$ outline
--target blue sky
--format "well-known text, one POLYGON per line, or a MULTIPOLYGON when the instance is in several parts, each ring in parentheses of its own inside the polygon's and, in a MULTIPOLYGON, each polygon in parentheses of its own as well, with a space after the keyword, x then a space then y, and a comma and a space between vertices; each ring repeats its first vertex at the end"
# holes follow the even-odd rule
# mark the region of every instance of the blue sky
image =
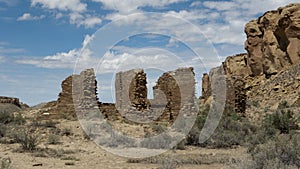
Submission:
MULTIPOLYGON (((0 0, 0 95, 15 97, 28 104, 32 105, 57 99, 57 95, 61 91, 60 85, 61 81, 71 74, 84 68, 95 66, 101 86, 99 86, 100 99, 109 102, 112 97, 110 96, 113 72, 117 70, 127 70, 133 66, 129 64, 123 64, 139 60, 148 67, 150 75, 154 64, 162 66, 168 71, 175 67, 166 68, 163 58, 167 58, 168 65, 177 65, 169 61, 174 54, 186 59, 187 65, 195 66, 198 62, 200 66, 196 73, 199 81, 202 73, 219 64, 227 56, 245 52, 243 44, 246 38, 244 32, 244 25, 249 21, 256 18, 265 12, 298 1, 282 0, 241 0, 219 1, 157 0, 145 1, 135 0, 11 0, 0 0), (96 52, 101 50, 97 46, 116 37, 118 29, 124 31, 131 31, 132 35, 121 39, 111 48, 102 47, 101 51, 107 51, 101 56, 90 55, 90 51, 96 52), (151 33, 135 35, 133 31, 142 24, 142 29, 151 33), (201 37, 195 35, 195 29, 184 21, 191 22, 202 33, 201 37), (158 12, 162 17, 153 17, 149 19, 147 12, 158 12), (78 58, 82 60, 79 65, 85 65, 76 70, 75 63, 78 58), (198 54, 201 61, 197 62, 197 58, 193 56, 194 52, 198 54), (101 68, 97 67, 101 58, 106 58, 101 64, 101 68), (166 17, 181 18, 183 22, 177 20, 166 17), (152 32, 160 32, 161 34, 153 36, 152 32), (112 26, 106 26, 110 23, 119 23, 112 26), (111 28, 105 35, 105 28, 111 28), (211 45, 208 50, 205 44, 211 45), (153 63, 149 64, 149 58, 153 63), (133 23, 126 23, 132 20, 133 23), (133 15, 137 13, 141 15, 133 15)), ((154 85, 156 76, 149 77, 149 87, 154 85)))

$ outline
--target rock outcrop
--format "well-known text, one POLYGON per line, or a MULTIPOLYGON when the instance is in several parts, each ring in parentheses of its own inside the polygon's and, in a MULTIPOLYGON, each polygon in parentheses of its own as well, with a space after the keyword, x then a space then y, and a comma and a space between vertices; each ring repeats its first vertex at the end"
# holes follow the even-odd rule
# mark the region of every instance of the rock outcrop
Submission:
POLYGON ((21 102, 20 102, 18 98, 14 98, 10 97, 0 96, 0 111, 7 112, 11 113, 23 110, 29 108, 29 106, 21 102))
POLYGON ((19 107, 21 107, 21 104, 18 98, 7 97, 1 96, 0 97, 0 103, 7 104, 11 104, 15 105, 19 107))
POLYGON ((248 52, 247 64, 250 70, 250 75, 254 76, 258 76, 263 74, 267 77, 276 74, 281 70, 292 65, 300 62, 300 18, 299 20, 300 12, 300 4, 292 4, 282 8, 280 8, 277 10, 267 12, 262 16, 257 19, 250 22, 246 25, 245 30, 247 36, 247 40, 245 43, 245 48, 248 52))
MULTIPOLYGON (((299 98, 299 81, 297 78, 299 72, 300 56, 300 4, 292 4, 274 11, 267 12, 262 16, 257 19, 250 22, 245 26, 245 31, 247 35, 247 40, 244 44, 248 54, 241 54, 234 56, 227 57, 221 66, 216 69, 223 69, 218 74, 223 74, 226 78, 226 105, 239 113, 245 113, 247 106, 251 102, 260 103, 266 105, 275 105, 284 100, 289 100, 296 105, 299 98), (295 98, 289 99, 290 95, 295 98)), ((213 83, 211 77, 217 71, 212 71, 208 74, 204 74, 202 81, 202 103, 205 103, 212 95, 211 83, 213 83)))

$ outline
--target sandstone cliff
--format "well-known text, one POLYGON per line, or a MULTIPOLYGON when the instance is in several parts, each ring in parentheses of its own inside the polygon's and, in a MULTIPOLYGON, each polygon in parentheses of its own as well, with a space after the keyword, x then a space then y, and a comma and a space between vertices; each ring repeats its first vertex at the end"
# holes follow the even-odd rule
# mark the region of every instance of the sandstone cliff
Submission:
MULTIPOLYGON (((223 64, 217 69, 222 69, 223 74, 226 78, 226 106, 233 108, 236 112, 250 114, 254 111, 258 111, 270 109, 276 109, 278 105, 281 101, 287 101, 291 105, 295 105, 299 102, 300 90, 299 72, 300 56, 300 4, 291 4, 273 11, 266 12, 264 15, 255 20, 250 21, 245 27, 245 32, 247 35, 247 39, 245 43, 246 54, 241 54, 234 56, 227 57, 223 64), (256 108, 260 105, 260 109, 256 108)), ((209 102, 211 97, 211 76, 216 72, 213 70, 208 74, 204 74, 202 81, 202 102, 209 102)))
POLYGON ((285 7, 280 8, 277 10, 267 12, 262 16, 257 19, 250 22, 246 25, 245 30, 247 36, 247 40, 245 43, 245 48, 248 52, 247 64, 251 72, 249 73, 253 76, 264 74, 268 77, 279 72, 281 70, 292 65, 300 62, 300 4, 292 4, 285 7))

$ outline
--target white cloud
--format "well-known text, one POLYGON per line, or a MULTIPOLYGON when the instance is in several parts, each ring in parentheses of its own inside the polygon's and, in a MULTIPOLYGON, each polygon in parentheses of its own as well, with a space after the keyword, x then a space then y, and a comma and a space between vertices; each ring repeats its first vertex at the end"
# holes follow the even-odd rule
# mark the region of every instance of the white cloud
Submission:
POLYGON ((167 47, 179 47, 178 43, 179 41, 177 39, 171 38, 170 37, 169 42, 166 46, 167 47))
POLYGON ((71 13, 70 16, 70 23, 73 24, 77 25, 78 26, 85 26, 87 28, 92 28, 97 25, 101 23, 103 21, 98 17, 91 16, 89 15, 85 16, 79 13, 71 13))
POLYGON ((83 12, 87 10, 87 4, 79 2, 81 1, 79 0, 31 0, 31 6, 35 6, 40 5, 44 8, 54 10, 52 9, 56 9, 64 11, 81 12, 83 12))
POLYGON ((191 3, 190 6, 191 7, 196 7, 201 5, 203 3, 200 1, 195 1, 191 3))
POLYGON ((86 35, 84 40, 82 44, 82 48, 78 49, 73 49, 67 52, 63 52, 57 53, 53 55, 47 56, 41 58, 33 58, 29 59, 17 60, 16 63, 21 64, 25 64, 34 65, 38 67, 49 68, 53 69, 56 68, 72 69, 76 66, 76 62, 80 62, 81 63, 79 69, 89 68, 90 65, 94 65, 94 60, 95 59, 91 58, 91 53, 92 54, 90 50, 85 48, 88 43, 92 38, 93 40, 93 36, 86 35), (77 59, 80 57, 80 60, 77 59))
POLYGON ((17 18, 17 21, 21 21, 34 20, 39 20, 45 18, 45 16, 44 15, 38 16, 33 16, 29 13, 24 13, 23 15, 17 18))
MULTIPOLYGON (((173 16, 176 18, 181 18, 192 21, 197 25, 192 27, 184 22, 179 22, 180 19, 171 19, 167 17, 162 17, 155 20, 152 19, 148 20, 146 15, 127 15, 131 12, 140 10, 140 7, 148 6, 159 7, 182 1, 183 0, 168 0, 158 1, 160 0, 148 1, 130 0, 126 1, 120 0, 92 0, 103 3, 104 7, 108 9, 113 9, 119 11, 106 15, 105 19, 114 20, 112 19, 123 17, 123 22, 119 23, 121 26, 134 23, 134 25, 143 25, 143 28, 152 32, 164 32, 179 36, 181 41, 200 45, 204 41, 209 44, 206 37, 214 44, 226 44, 229 50, 234 46, 243 44, 245 40, 244 25, 253 18, 257 17, 256 15, 260 14, 268 10, 274 9, 289 2, 288 0, 276 1, 269 0, 262 2, 255 0, 211 1, 197 2, 191 4, 191 6, 199 6, 203 5, 205 8, 198 9, 182 10, 177 12, 173 11, 166 12, 163 16, 173 16), (264 5, 256 5, 261 3, 264 5), (205 34, 203 37, 201 33, 205 34)), ((73 68, 76 58, 80 55, 84 54, 83 61, 87 63, 92 63, 91 51, 87 50, 83 50, 87 44, 93 37, 87 36, 83 44, 83 49, 74 49, 67 52, 63 52, 50 56, 45 57, 41 60, 26 60, 18 61, 19 63, 32 64, 37 65, 42 67, 55 68, 59 67, 64 68, 73 68)), ((45 7, 52 9, 56 8, 60 10, 70 10, 70 23, 79 26, 83 26, 90 28, 102 22, 101 18, 89 15, 81 12, 86 10, 86 6, 78 9, 71 5, 65 4, 81 4, 80 0, 70 0, 58 5, 58 1, 32 0, 32 6, 40 3, 45 7)), ((153 58, 159 58, 163 55, 155 55, 147 53, 137 55, 133 53, 133 49, 124 49, 121 54, 107 53, 104 68, 106 72, 116 69, 116 65, 125 64, 127 68, 133 65, 129 64, 138 60, 141 62, 148 61, 153 64, 153 58)), ((171 37, 169 45, 176 44, 171 37)), ((219 61, 214 62, 209 62, 209 65, 213 65, 219 61)), ((202 48, 206 49, 205 46, 198 46, 202 48)), ((198 53, 204 52, 198 49, 198 53)))
POLYGON ((140 7, 150 6, 153 7, 163 7, 167 5, 175 3, 187 1, 185 0, 153 0, 149 1, 137 0, 92 0, 95 2, 101 2, 104 6, 106 9, 110 9, 115 10, 119 13, 122 14, 127 14, 136 12, 140 11, 140 7))
POLYGON ((211 9, 215 9, 219 11, 227 10, 231 10, 237 7, 238 5, 240 5, 235 2, 231 1, 232 2, 228 1, 221 1, 223 2, 217 1, 207 1, 203 2, 203 4, 204 6, 209 8, 211 9))
MULTIPOLYGON (((87 4, 83 3, 79 0, 63 0, 65 1, 57 0, 31 0, 31 6, 33 7, 41 5, 44 9, 51 10, 54 14, 54 18, 56 19, 60 19, 64 17, 65 16, 69 17, 69 23, 72 24, 76 25, 78 27, 83 26, 86 28, 92 28, 101 23, 102 23, 102 21, 101 17, 94 15, 96 14, 92 11, 88 11, 87 8, 87 4)), ((21 19, 32 18, 29 13, 29 16, 24 14, 23 18, 19 18, 21 19)))
POLYGON ((109 52, 107 52, 104 56, 102 61, 98 68, 98 72, 102 74, 103 73, 111 73, 129 70, 137 68, 156 68, 162 70, 168 71, 169 70, 173 70, 177 69, 180 62, 177 58, 169 54, 171 53, 161 52, 155 51, 154 47, 150 49, 144 49, 144 50, 137 53, 126 53, 116 54, 109 52))

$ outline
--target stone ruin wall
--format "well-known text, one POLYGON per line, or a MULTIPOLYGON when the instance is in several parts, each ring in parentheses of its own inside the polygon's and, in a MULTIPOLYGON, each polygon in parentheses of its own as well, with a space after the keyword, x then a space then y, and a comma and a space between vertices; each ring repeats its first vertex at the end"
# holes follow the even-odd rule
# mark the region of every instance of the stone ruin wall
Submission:
POLYGON ((224 76, 226 80, 226 89, 222 89, 222 90, 226 90, 226 97, 223 99, 226 99, 226 107, 232 109, 236 112, 240 113, 244 113, 246 109, 246 96, 245 81, 244 77, 249 75, 249 70, 247 67, 246 60, 247 54, 238 54, 238 55, 227 57, 226 59, 221 66, 218 67, 211 70, 209 74, 205 73, 202 78, 202 95, 200 98, 202 103, 205 104, 206 101, 211 97, 213 92, 211 88, 213 76, 224 76))
POLYGON ((83 71, 78 75, 72 75, 63 80, 61 86, 62 90, 59 94, 58 99, 54 105, 54 107, 48 111, 43 113, 46 117, 41 118, 51 118, 51 119, 67 117, 68 118, 76 118, 76 113, 78 112, 80 115, 80 112, 89 109, 93 108, 98 107, 97 87, 97 83, 95 74, 93 69, 88 69, 83 71), (77 111, 77 112, 75 111, 75 107, 77 111))
POLYGON ((194 105, 195 93, 195 80, 194 75, 193 68, 181 68, 174 71, 167 72, 162 75, 158 80, 157 85, 153 87, 154 98, 151 103, 155 106, 165 106, 163 116, 159 117, 159 121, 171 121, 175 119, 181 111, 188 111, 187 114, 192 109, 194 105), (161 103, 165 103, 165 105, 161 105, 161 103))
POLYGON ((158 80, 157 85, 153 87, 154 99, 147 99, 147 86, 146 73, 141 69, 137 69, 124 72, 120 72, 116 74, 115 89, 116 87, 116 104, 110 103, 102 103, 98 101, 97 92, 97 83, 93 68, 82 71, 79 75, 73 75, 66 78, 61 85, 62 89, 53 109, 49 109, 47 113, 47 117, 52 119, 61 118, 64 116, 75 118, 76 117, 75 106, 77 111, 77 115, 84 115, 85 111, 94 110, 99 108, 105 118, 114 120, 123 118, 124 116, 118 110, 128 113, 129 112, 138 114, 142 116, 149 116, 150 119, 154 119, 158 121, 162 121, 169 122, 175 119, 183 105, 180 103, 190 103, 190 105, 184 105, 186 109, 194 108, 195 90, 195 82, 193 68, 183 68, 164 73, 158 80), (184 86, 184 88, 179 88, 179 86, 184 86), (158 119, 153 118, 158 116, 158 119))
POLYGON ((142 69, 129 70, 129 71, 117 73, 116 78, 115 84, 116 88, 116 105, 117 109, 124 113, 123 116, 127 113, 141 114, 145 116, 149 116, 149 119, 153 119, 154 117, 158 116, 157 121, 164 121, 169 122, 175 119, 182 107, 181 103, 194 103, 195 93, 195 81, 194 77, 193 68, 182 68, 174 71, 167 72, 162 75, 157 81, 157 85, 153 87, 153 94, 154 99, 147 99, 147 86, 146 75, 142 69))

